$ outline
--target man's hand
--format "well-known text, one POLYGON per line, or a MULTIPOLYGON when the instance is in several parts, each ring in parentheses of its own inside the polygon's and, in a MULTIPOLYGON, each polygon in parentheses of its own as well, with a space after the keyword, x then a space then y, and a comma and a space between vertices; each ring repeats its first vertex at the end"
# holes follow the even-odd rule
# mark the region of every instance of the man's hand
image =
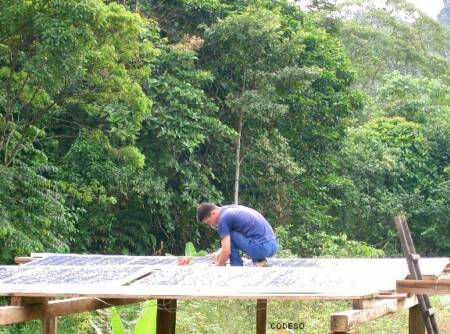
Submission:
POLYGON ((221 249, 217 250, 217 251, 210 254, 213 259, 215 265, 216 264, 217 266, 220 257, 221 251, 221 249))
POLYGON ((178 258, 178 265, 190 265, 192 262, 192 258, 185 256, 178 258))

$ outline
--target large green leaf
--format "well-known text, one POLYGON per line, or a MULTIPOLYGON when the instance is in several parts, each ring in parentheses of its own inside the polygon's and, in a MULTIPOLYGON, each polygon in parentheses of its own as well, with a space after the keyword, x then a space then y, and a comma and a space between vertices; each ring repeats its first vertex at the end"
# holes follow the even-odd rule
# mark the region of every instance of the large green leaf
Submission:
POLYGON ((124 327, 119 313, 116 308, 113 307, 111 310, 111 321, 112 333, 115 334, 126 334, 125 328, 124 327))
POLYGON ((187 242, 185 248, 185 256, 197 256, 197 252, 192 242, 187 242))
POLYGON ((157 307, 157 303, 156 300, 150 300, 145 303, 141 315, 140 319, 139 319, 134 331, 134 334, 156 334, 157 307))

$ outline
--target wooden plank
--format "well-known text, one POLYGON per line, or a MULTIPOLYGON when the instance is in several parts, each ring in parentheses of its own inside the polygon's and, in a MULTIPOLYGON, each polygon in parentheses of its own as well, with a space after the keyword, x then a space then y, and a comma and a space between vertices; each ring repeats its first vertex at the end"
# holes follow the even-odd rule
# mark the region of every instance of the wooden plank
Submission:
POLYGON ((389 314, 397 312, 403 309, 409 308, 417 304, 417 300, 414 296, 410 298, 397 300, 387 300, 380 304, 372 308, 359 310, 352 310, 335 313, 331 317, 330 332, 334 333, 338 332, 347 332, 357 326, 379 318, 389 314))
POLYGON ((400 292, 415 294, 439 295, 446 294, 450 294, 450 279, 440 279, 436 280, 397 280, 397 291, 400 292))
POLYGON ((405 298, 409 296, 407 293, 394 293, 388 294, 380 293, 375 297, 378 299, 401 299, 405 298))
POLYGON ((177 299, 158 299, 157 302, 157 334, 175 334, 176 322, 176 317, 177 299))
POLYGON ((267 322, 267 300, 265 299, 257 299, 256 308, 256 333, 259 334, 266 334, 267 322))
POLYGON ((352 300, 353 309, 355 310, 359 310, 371 308, 375 307, 376 304, 381 302, 382 303, 384 301, 371 298, 373 299, 360 299, 352 300))
POLYGON ((22 257, 16 256, 14 259, 14 263, 18 265, 25 264, 33 261, 34 260, 36 259, 32 257, 22 257))
POLYGON ((376 307, 382 305, 386 300, 393 299, 404 299, 410 296, 406 293, 390 293, 388 294, 384 293, 380 293, 380 294, 372 298, 366 299, 356 299, 352 300, 353 308, 354 309, 358 310, 360 309, 364 309, 376 307))
POLYGON ((305 293, 294 291, 267 292, 230 290, 204 288, 188 290, 185 288, 154 286, 149 287, 145 286, 76 285, 12 285, 0 284, 0 295, 9 296, 28 297, 85 297, 112 298, 130 298, 153 299, 220 299, 224 298, 231 299, 267 299, 290 300, 341 300, 364 299, 373 298, 377 296, 376 291, 344 291, 332 293, 305 293))
POLYGON ((425 334, 425 326, 423 320, 422 313, 420 307, 420 305, 412 306, 409 310, 409 334, 425 334))
POLYGON ((27 306, 23 305, 0 307, 0 325, 11 324, 40 319, 49 318, 94 310, 113 306, 130 304, 143 301, 143 299, 107 299, 103 300, 98 298, 74 298, 63 300, 49 301, 45 307, 42 304, 42 299, 37 305, 35 301, 40 299, 33 298, 32 304, 27 306))

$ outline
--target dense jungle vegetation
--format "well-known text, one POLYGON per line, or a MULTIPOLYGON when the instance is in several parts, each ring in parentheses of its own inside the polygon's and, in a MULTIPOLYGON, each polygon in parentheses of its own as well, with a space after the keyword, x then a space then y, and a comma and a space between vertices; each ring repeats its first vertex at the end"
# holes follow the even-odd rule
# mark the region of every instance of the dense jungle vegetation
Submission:
POLYGON ((198 202, 232 203, 237 195, 240 203, 261 210, 276 229, 285 253, 300 256, 393 255, 399 252, 392 217, 398 213, 406 213, 419 252, 428 255, 450 254, 450 87, 448 3, 439 16, 441 22, 426 16, 404 0, 388 0, 380 8, 373 0, 338 4, 333 1, 313 1, 307 10, 288 0, 0 0, 0 263, 10 263, 14 256, 38 252, 77 252, 131 254, 151 254, 158 250, 180 255, 187 241, 193 241, 198 249, 210 249, 217 241, 217 233, 194 221, 198 202), (239 189, 235 189, 237 166, 239 189))

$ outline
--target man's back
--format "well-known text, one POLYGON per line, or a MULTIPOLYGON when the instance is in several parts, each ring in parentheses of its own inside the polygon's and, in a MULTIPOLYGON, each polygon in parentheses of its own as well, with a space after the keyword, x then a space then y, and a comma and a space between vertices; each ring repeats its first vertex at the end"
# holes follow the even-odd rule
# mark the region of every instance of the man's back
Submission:
POLYGON ((253 209, 243 206, 230 205, 221 207, 221 209, 218 224, 218 229, 220 237, 221 238, 231 234, 231 232, 235 231, 240 233, 252 240, 255 245, 269 240, 276 239, 272 228, 264 217, 260 213, 253 209))

